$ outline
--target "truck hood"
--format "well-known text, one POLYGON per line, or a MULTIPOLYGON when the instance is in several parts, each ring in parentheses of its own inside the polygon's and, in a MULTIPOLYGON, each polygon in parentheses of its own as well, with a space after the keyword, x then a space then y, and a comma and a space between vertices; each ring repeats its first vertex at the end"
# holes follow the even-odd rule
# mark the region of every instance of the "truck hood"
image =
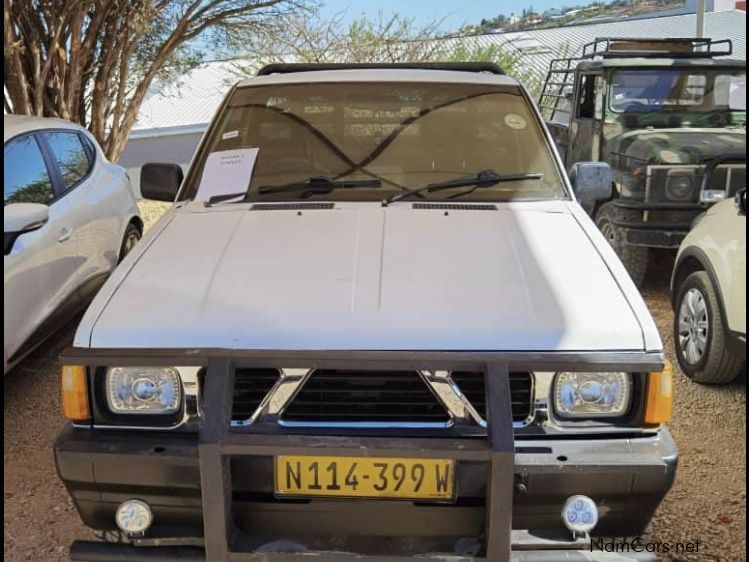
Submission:
POLYGON ((629 131, 607 142, 607 150, 613 155, 625 155, 652 164, 700 164, 707 160, 730 153, 745 153, 746 141, 746 131, 742 129, 716 129, 712 128, 692 129, 675 128, 629 131))
POLYGON ((251 210, 243 203, 206 209, 196 203, 171 212, 127 259, 91 305, 76 337, 76 346, 108 348, 209 348, 298 350, 567 350, 644 350, 643 326, 655 330, 640 298, 622 266, 598 247, 607 244, 573 202, 503 204, 484 210, 415 209, 405 201, 386 208, 374 203, 338 203, 330 210, 251 210))

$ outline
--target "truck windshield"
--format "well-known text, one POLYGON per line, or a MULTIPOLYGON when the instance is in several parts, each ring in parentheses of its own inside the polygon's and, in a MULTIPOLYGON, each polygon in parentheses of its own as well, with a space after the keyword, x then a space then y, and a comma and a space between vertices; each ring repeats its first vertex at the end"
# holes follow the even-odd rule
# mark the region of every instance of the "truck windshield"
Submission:
POLYGON ((714 70, 696 69, 654 69, 625 70, 613 72, 610 90, 610 106, 613 111, 619 113, 639 113, 666 112, 683 115, 713 113, 728 115, 728 121, 720 124, 728 124, 738 122, 745 123, 746 105, 746 77, 744 69, 718 69, 714 70))
POLYGON ((228 101, 198 153, 182 198, 204 200, 221 191, 222 173, 216 173, 215 155, 232 151, 252 157, 247 169, 245 200, 264 201, 296 199, 358 201, 378 201, 408 189, 492 170, 503 176, 539 174, 538 181, 507 180, 467 193, 465 186, 419 194, 424 200, 446 200, 459 193, 461 201, 492 201, 558 199, 568 197, 542 128, 525 98, 515 86, 460 84, 383 82, 347 83, 280 84, 239 88, 228 101), (311 178, 324 178, 334 183, 334 189, 273 189, 290 184, 309 182, 311 178))

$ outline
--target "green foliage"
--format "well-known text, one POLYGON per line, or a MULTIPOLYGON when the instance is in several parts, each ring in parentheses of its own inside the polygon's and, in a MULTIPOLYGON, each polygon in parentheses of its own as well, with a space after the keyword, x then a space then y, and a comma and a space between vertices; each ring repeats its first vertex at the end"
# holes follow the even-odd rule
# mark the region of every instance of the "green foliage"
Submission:
POLYGON ((21 187, 4 199, 4 205, 16 203, 35 203, 47 205, 54 198, 54 194, 51 182, 45 171, 44 175, 40 173, 40 177, 32 181, 23 187, 21 187))
POLYGON ((507 74, 515 77, 535 91, 541 87, 539 79, 526 70, 520 52, 497 43, 481 44, 476 37, 465 33, 461 36, 446 37, 440 32, 442 21, 434 20, 425 24, 418 24, 413 20, 397 13, 385 17, 381 14, 374 18, 361 17, 346 25, 340 15, 328 20, 314 13, 304 13, 288 18, 285 22, 286 33, 280 34, 254 34, 250 36, 236 38, 250 53, 245 61, 236 61, 235 66, 237 77, 253 74, 257 67, 271 62, 288 61, 316 63, 337 62, 389 62, 459 61, 494 62, 503 68, 507 74))
POLYGON ((513 51, 506 47, 495 43, 487 44, 480 44, 476 38, 467 37, 459 39, 450 40, 452 44, 441 50, 436 60, 459 62, 457 61, 491 62, 500 66, 506 74, 513 77, 523 84, 532 92, 538 91, 541 86, 540 79, 523 64, 523 55, 518 51, 513 51))
POLYGON ((57 1, 43 0, 5 1, 4 56, 5 79, 4 100, 6 112, 62 118, 85 125, 98 140, 108 157, 115 160, 121 152, 136 121, 140 106, 153 85, 170 83, 191 70, 205 58, 198 45, 212 45, 214 49, 232 43, 235 35, 257 35, 261 29, 265 33, 284 33, 284 16, 303 12, 310 0, 83 0, 57 1))

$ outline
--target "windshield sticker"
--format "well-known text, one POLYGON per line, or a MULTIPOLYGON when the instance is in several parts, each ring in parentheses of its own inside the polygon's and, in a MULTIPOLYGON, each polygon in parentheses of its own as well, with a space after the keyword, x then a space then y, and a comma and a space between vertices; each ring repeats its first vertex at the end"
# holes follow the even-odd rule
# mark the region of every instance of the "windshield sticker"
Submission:
POLYGON ((746 75, 742 76, 732 76, 731 79, 729 97, 729 109, 741 111, 746 111, 746 75))
POLYGON ((258 154, 259 148, 247 148, 241 149, 220 151, 211 153, 207 157, 197 194, 196 199, 200 201, 205 201, 214 196, 245 192, 249 187, 255 162, 258 154))
POLYGON ((509 114, 505 116, 504 121, 510 128, 518 130, 524 129, 527 127, 527 123, 525 119, 521 116, 516 114, 509 114))
POLYGON ((229 131, 223 134, 221 138, 223 139, 221 140, 226 140, 234 138, 236 138, 240 135, 238 130, 233 130, 235 131, 229 131))

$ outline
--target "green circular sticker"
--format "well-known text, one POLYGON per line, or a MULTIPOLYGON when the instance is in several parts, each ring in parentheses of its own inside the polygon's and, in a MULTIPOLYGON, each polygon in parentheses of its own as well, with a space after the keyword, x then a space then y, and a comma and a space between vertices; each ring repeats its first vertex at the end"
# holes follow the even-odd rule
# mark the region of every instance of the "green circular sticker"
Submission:
POLYGON ((525 119, 521 116, 516 114, 507 114, 504 119, 506 125, 513 129, 519 130, 527 128, 527 123, 525 119))

